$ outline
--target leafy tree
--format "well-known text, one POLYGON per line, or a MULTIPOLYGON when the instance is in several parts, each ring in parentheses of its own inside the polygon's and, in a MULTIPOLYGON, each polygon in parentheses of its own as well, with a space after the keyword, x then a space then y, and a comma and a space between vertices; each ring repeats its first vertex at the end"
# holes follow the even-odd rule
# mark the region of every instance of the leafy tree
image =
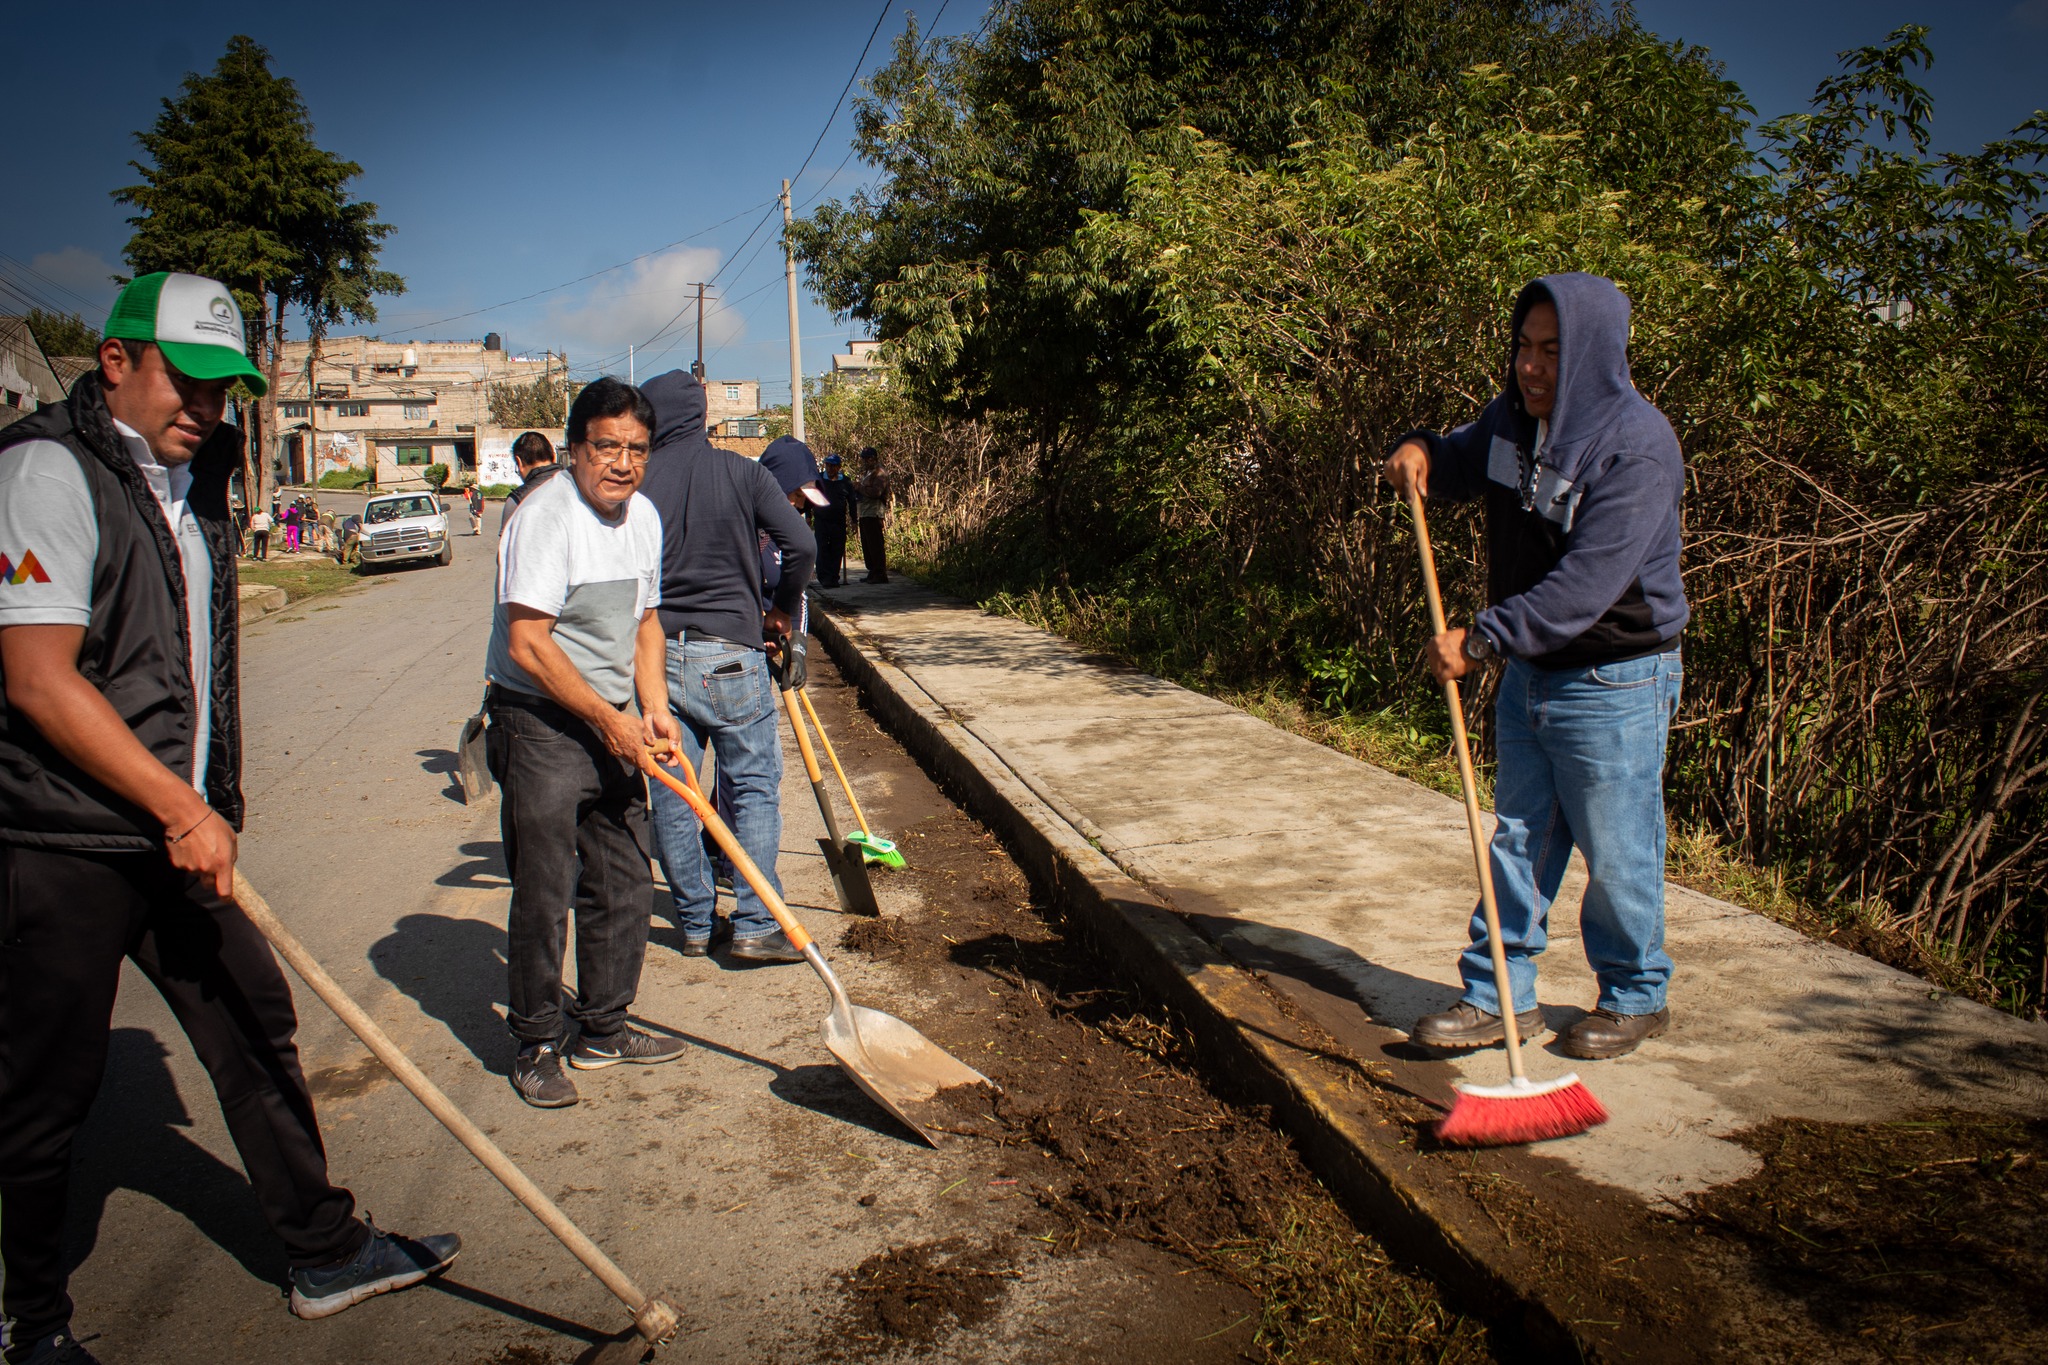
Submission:
POLYGON ((486 400, 493 424, 504 427, 550 428, 563 426, 567 416, 567 401, 561 383, 543 376, 527 384, 497 383, 490 386, 486 400))
POLYGON ((86 357, 94 354, 100 342, 100 333, 75 314, 47 312, 32 307, 26 317, 27 324, 46 356, 86 357))
POLYGON ((426 483, 438 493, 447 483, 450 477, 450 467, 444 463, 437 462, 425 466, 421 471, 421 476, 426 483))
MULTIPOLYGON (((404 279, 378 267, 379 252, 392 227, 376 221, 376 205, 353 199, 348 187, 362 169, 315 144, 310 116, 292 80, 271 73, 269 53, 252 39, 234 35, 210 74, 189 74, 175 99, 166 98, 153 128, 135 135, 148 160, 131 162, 143 182, 114 191, 115 200, 137 208, 124 258, 136 274, 170 269, 206 275, 229 285, 250 324, 252 349, 264 359, 275 391, 284 312, 294 306, 304 311, 315 347, 328 328, 338 323, 375 321, 375 296, 404 292, 404 279)), ((258 448, 275 429, 274 399, 265 399, 258 448)))

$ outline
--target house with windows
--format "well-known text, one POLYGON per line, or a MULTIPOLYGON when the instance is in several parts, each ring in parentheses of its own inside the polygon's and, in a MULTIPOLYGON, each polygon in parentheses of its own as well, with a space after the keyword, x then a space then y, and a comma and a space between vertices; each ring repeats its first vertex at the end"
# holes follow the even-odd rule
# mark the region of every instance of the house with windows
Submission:
POLYGON ((490 392, 497 385, 568 384, 567 357, 548 352, 536 357, 506 353, 497 333, 476 341, 390 342, 363 336, 325 338, 314 356, 311 342, 285 342, 280 357, 280 377, 274 393, 277 417, 271 468, 284 481, 311 483, 330 470, 373 463, 380 488, 422 481, 420 471, 435 463, 447 465, 453 482, 479 474, 479 442, 488 448, 499 431, 490 414, 490 392))
POLYGON ((0 316, 0 427, 31 414, 40 407, 62 401, 68 389, 58 378, 24 316, 0 316))
POLYGON ((713 436, 761 436, 759 380, 706 380, 706 431, 713 436))
POLYGON ((881 354, 881 341, 857 338, 849 340, 847 352, 833 354, 829 382, 835 385, 840 384, 862 385, 883 380, 886 376, 886 365, 881 354))

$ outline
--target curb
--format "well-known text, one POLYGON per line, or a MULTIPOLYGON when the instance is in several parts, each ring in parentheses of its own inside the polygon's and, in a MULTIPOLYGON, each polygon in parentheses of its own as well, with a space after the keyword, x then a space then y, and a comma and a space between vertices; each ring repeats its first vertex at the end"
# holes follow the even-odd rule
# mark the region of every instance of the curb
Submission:
POLYGON ((282 609, 288 604, 288 596, 283 588, 272 585, 241 584, 238 614, 238 624, 245 625, 282 609))
POLYGON ((810 628, 886 728, 936 779, 997 834, 1034 882, 1050 891, 1061 913, 1088 935, 1147 992, 1181 1016, 1212 1063, 1213 1075, 1250 1102, 1267 1105, 1318 1176, 1353 1217, 1396 1255, 1432 1275, 1466 1310, 1489 1321, 1497 1345, 1511 1345, 1528 1358, 1576 1362, 1627 1359, 1638 1355, 1625 1344, 1583 1330, 1585 1304, 1554 1303, 1526 1271, 1522 1259, 1476 1209, 1454 1211, 1415 1171, 1404 1127, 1378 1118, 1346 1079, 1315 1063, 1328 1055, 1253 973, 1231 959, 1109 856, 1094 825, 1051 795, 921 687, 854 623, 830 614, 840 606, 813 595, 810 628))

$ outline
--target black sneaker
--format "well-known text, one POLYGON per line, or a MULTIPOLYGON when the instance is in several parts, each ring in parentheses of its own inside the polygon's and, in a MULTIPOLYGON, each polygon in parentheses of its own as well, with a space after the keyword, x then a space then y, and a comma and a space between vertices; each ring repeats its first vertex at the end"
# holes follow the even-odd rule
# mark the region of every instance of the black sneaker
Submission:
POLYGON ((567 1057, 570 1066, 583 1070, 598 1069, 624 1063, 652 1065, 674 1060, 682 1054, 685 1044, 682 1040, 655 1036, 629 1027, 607 1037, 595 1037, 585 1034, 567 1057))
POLYGON ((27 1345, 27 1354, 18 1356, 12 1354, 13 1348, 10 1343, 8 1361, 18 1365, 100 1365, 99 1360, 73 1338, 68 1327, 39 1338, 27 1345))
POLYGON ((515 1089, 529 1105, 545 1108, 567 1107, 577 1103, 579 1097, 574 1085, 564 1072, 558 1046, 542 1042, 522 1048, 515 1061, 511 1079, 515 1089))
POLYGON ((744 960, 777 963, 805 961, 803 952, 794 947, 784 932, 778 929, 770 933, 749 937, 734 937, 729 950, 730 957, 744 960))
POLYGON ((460 1236, 448 1232, 416 1240, 371 1228, 371 1234, 355 1255, 337 1265, 320 1269, 292 1271, 291 1311, 299 1318, 311 1320, 334 1315, 368 1298, 412 1286, 445 1269, 460 1254, 460 1236))

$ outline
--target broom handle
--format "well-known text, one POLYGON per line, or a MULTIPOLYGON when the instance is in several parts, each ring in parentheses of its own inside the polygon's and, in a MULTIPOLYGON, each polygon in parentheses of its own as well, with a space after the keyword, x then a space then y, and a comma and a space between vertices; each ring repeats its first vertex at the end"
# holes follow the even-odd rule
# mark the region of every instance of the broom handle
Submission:
POLYGON ((805 688, 798 688, 797 694, 801 699, 803 708, 816 732, 832 768, 840 783, 863 834, 872 837, 871 832, 847 778, 837 758, 829 737, 818 716, 805 688))
POLYGON ((420 1069, 344 991, 281 922, 264 899, 237 868, 234 874, 234 897, 245 915, 299 976, 376 1057, 481 1164, 637 1316, 653 1302, 420 1069))
MULTIPOLYGON (((1502 938, 1494 885, 1458 682, 1454 679, 1444 681, 1468 825, 1478 879, 1511 1077, 1518 1081, 1525 1079, 1509 971, 1502 938)), ((1421 495, 1411 487, 1408 498, 1416 529, 1433 636, 1440 636, 1448 630, 1421 495)))
POLYGON ((755 892, 795 948, 801 952, 812 943, 811 937, 777 894, 726 824, 717 814, 703 794, 694 767, 679 747, 671 746, 666 752, 681 764, 685 776, 681 781, 663 769, 657 754, 647 754, 644 769, 666 785, 689 805, 734 867, 755 892))

